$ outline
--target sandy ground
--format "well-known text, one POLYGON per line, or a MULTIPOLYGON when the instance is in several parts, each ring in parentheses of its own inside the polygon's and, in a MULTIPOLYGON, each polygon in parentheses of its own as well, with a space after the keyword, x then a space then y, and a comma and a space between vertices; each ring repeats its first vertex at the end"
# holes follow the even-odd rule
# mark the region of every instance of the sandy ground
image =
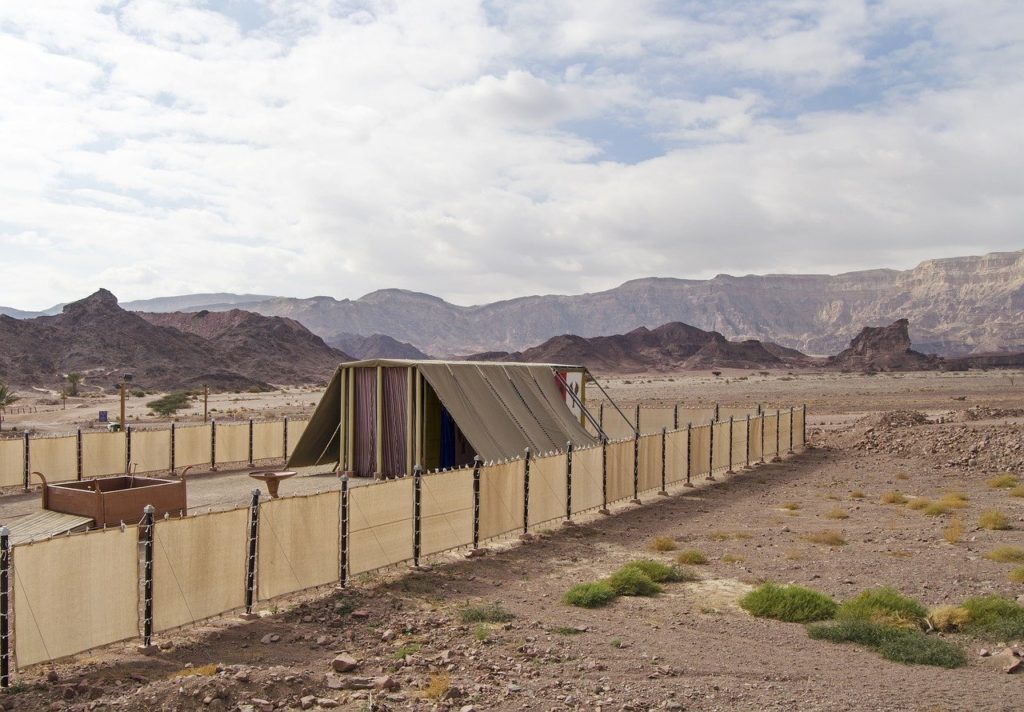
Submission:
MULTIPOLYGON (((837 375, 749 376, 746 381, 693 375, 611 379, 610 391, 626 403, 658 394, 668 403, 682 395, 727 403, 808 401, 816 446, 790 458, 659 497, 543 533, 532 541, 491 545, 491 555, 466 560, 460 551, 436 559, 423 571, 400 568, 357 579, 347 590, 328 589, 276 601, 256 623, 229 617, 159 637, 165 649, 154 657, 142 657, 129 645, 114 646, 53 665, 16 673, 23 689, 0 700, 16 709, 297 709, 301 708, 507 710, 683 710, 933 710, 1018 709, 1024 675, 1008 675, 977 650, 1022 641, 986 641, 950 636, 968 651, 969 664, 957 670, 893 664, 862 648, 810 640, 802 626, 749 617, 735 602, 750 587, 766 580, 804 584, 843 599, 872 586, 891 585, 929 605, 956 602, 968 596, 994 592, 1017 597, 1024 589, 1006 578, 1011 566, 986 560, 982 555, 997 545, 1021 544, 1024 500, 987 486, 986 467, 948 467, 920 447, 896 451, 863 449, 864 415, 907 406, 939 415, 974 405, 1024 408, 1021 378, 995 372, 975 374, 837 375), (650 552, 647 545, 656 535, 674 538, 682 548, 699 548, 708 558, 697 584, 672 584, 657 598, 624 598, 593 612, 566 606, 559 600, 569 585, 602 577, 630 559, 649 557, 670 561, 672 554, 650 552), (879 500, 889 490, 935 498, 953 486, 970 497, 966 509, 937 518, 879 500), (329 661, 342 650, 356 656, 359 668, 336 678, 376 677, 389 691, 334 689, 329 661), (460 611, 468 604, 499 604, 514 615, 506 624, 461 623, 460 611), (1006 513, 1015 529, 991 531, 977 527, 979 514, 992 508, 1006 513), (836 530, 847 544, 832 547, 809 542, 804 536, 824 530, 836 530), (960 542, 948 544, 941 535, 955 514, 966 524, 960 542), (847 519, 831 518, 841 508, 847 519)), ((955 426, 939 424, 900 430, 894 442, 930 442, 955 426)), ((997 419, 977 431, 1019 437, 1020 427, 997 419)), ((235 486, 230 475, 209 477, 210 487, 235 486)), ((247 492, 253 484, 241 473, 237 486, 247 492)))

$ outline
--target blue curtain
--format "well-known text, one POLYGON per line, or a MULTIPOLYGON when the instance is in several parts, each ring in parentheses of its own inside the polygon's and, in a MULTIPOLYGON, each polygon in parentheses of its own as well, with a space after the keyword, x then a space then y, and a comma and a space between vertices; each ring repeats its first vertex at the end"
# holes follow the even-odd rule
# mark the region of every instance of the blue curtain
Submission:
POLYGON ((441 442, 440 465, 443 468, 447 468, 454 467, 456 463, 456 427, 455 422, 447 410, 442 405, 441 414, 441 442))

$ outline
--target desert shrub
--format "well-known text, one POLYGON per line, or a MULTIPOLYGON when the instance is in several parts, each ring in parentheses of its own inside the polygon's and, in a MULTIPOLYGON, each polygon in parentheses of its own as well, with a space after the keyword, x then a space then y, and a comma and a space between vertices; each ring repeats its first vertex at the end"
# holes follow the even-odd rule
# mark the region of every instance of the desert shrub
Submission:
POLYGON ((958 509, 967 507, 969 498, 963 492, 953 490, 955 491, 950 491, 943 495, 939 502, 952 509, 958 509))
POLYGON ((678 547, 677 543, 673 538, 667 537, 657 537, 649 542, 648 547, 651 551, 664 552, 675 551, 678 547))
POLYGON ((694 549, 690 549, 679 553, 676 557, 676 563, 688 565, 701 565, 707 563, 707 558, 701 551, 694 549))
POLYGON ((1008 518, 1005 514, 997 510, 990 510, 983 513, 979 518, 979 526, 985 529, 992 530, 1007 530, 1011 528, 1008 518))
POLYGON ((498 602, 474 606, 465 605, 459 612, 459 617, 462 623, 478 623, 482 622, 493 623, 507 622, 513 619, 514 615, 508 611, 498 602))
POLYGON ((842 620, 861 620, 891 626, 920 627, 928 612, 920 603, 901 594, 893 588, 885 587, 864 591, 840 605, 835 618, 842 620))
POLYGON ((146 404, 151 411, 162 416, 169 416, 173 415, 179 410, 189 406, 189 396, 187 392, 175 392, 152 401, 146 404))
POLYGON ((1001 563, 1020 563, 1024 564, 1024 548, 1016 546, 1004 546, 991 550, 983 556, 990 560, 1001 563))
POLYGON ((784 509, 790 511, 795 511, 800 509, 801 505, 796 502, 788 501, 790 502, 785 502, 780 506, 784 509))
POLYGON ((434 700, 439 700, 447 693, 451 686, 450 676, 445 673, 439 673, 431 676, 428 684, 420 693, 423 698, 434 700))
POLYGON ((1010 496, 1017 497, 1024 497, 1024 485, 1020 485, 1013 488, 1009 491, 1010 496))
POLYGON ((642 559, 627 563, 622 569, 631 568, 639 571, 656 583, 689 582, 699 580, 698 576, 691 571, 679 567, 667 565, 653 560, 642 559))
POLYGON ((840 507, 836 507, 827 512, 825 515, 826 518, 841 520, 849 519, 849 515, 844 509, 840 507))
POLYGON ((607 579, 607 583, 617 595, 626 596, 654 596, 663 591, 662 587, 651 579, 639 569, 627 566, 616 571, 607 579))
POLYGON ((602 607, 612 602, 618 596, 613 588, 606 582, 594 582, 575 585, 563 595, 563 602, 569 605, 586 608, 595 608, 602 607))
POLYGON ((1006 472, 1008 473, 1002 473, 987 480, 989 487, 997 489, 1011 489, 1016 487, 1019 483, 1018 477, 1016 475, 1006 472))
POLYGON ((1008 577, 1011 582, 1018 583, 1024 583, 1024 567, 1017 567, 1009 572, 1008 577))
POLYGON ((409 656, 419 652, 422 648, 422 644, 418 643, 410 643, 400 647, 395 651, 394 656, 396 659, 403 660, 409 656))
POLYGON ((970 612, 965 608, 961 606, 947 605, 943 605, 930 609, 927 620, 935 630, 946 632, 956 632, 962 630, 970 619, 970 612))
POLYGON ((853 490, 850 494, 850 499, 861 499, 865 498, 865 494, 860 490, 853 490))
POLYGON ((964 666, 968 659, 960 647, 938 638, 928 636, 919 630, 896 628, 862 619, 849 619, 830 624, 814 624, 807 626, 810 638, 840 643, 848 642, 863 645, 876 651, 888 660, 905 664, 916 664, 952 668, 964 666))
POLYGON ((909 475, 905 472, 897 472, 895 475, 895 479, 900 480, 908 480, 910 479, 909 475))
POLYGON ((841 546, 847 543, 841 534, 834 530, 825 530, 804 535, 802 538, 808 542, 833 546, 841 546))
POLYGON ((881 500, 882 504, 905 504, 907 501, 906 497, 898 491, 894 490, 887 492, 882 495, 881 500))
POLYGON ((838 607, 837 603, 829 596, 807 588, 793 585, 781 586, 767 582, 740 598, 739 605, 756 617, 770 618, 790 622, 807 622, 825 620, 833 617, 838 607))
POLYGON ((932 504, 932 501, 924 497, 918 497, 909 501, 906 505, 908 509, 915 510, 920 510, 925 508, 932 504))
POLYGON ((928 516, 941 516, 949 513, 950 508, 941 502, 932 502, 923 508, 923 513, 928 516))
POLYGON ((970 614, 969 620, 964 627, 965 632, 980 636, 1004 641, 1016 638, 1024 637, 1024 608, 1012 600, 995 594, 967 599, 962 605, 970 614))
POLYGON ((958 516, 954 516, 947 527, 943 531, 943 538, 949 543, 954 544, 958 542, 962 536, 964 531, 963 520, 958 516))

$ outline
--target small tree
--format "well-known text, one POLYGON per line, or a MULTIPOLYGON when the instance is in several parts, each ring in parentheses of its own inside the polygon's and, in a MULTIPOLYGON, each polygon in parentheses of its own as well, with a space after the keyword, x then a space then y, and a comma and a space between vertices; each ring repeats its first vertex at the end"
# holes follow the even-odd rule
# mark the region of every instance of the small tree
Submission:
POLYGON ((173 392, 153 401, 147 403, 147 407, 156 414, 166 417, 172 416, 179 410, 188 406, 189 402, 189 393, 185 392, 173 392))
POLYGON ((75 372, 71 372, 66 375, 66 379, 69 384, 69 388, 68 395, 76 398, 79 394, 79 387, 83 377, 81 373, 75 372))
POLYGON ((18 396, 13 393, 6 384, 0 382, 0 431, 2 431, 3 414, 6 408, 19 400, 18 396))

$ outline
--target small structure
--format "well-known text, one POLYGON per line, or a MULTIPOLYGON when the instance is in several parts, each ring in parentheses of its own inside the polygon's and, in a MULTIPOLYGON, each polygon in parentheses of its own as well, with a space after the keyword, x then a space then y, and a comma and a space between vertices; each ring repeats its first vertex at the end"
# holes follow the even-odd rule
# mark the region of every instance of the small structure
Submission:
POLYGON ((287 467, 333 466, 357 476, 392 477, 412 474, 415 464, 426 470, 470 465, 476 455, 489 462, 521 456, 527 446, 535 453, 563 450, 568 443, 582 447, 598 442, 584 424, 591 422, 596 433, 599 427, 585 409, 585 386, 589 375, 584 367, 548 364, 398 360, 375 359, 345 363, 339 366, 290 458, 287 467))
POLYGON ((186 483, 184 479, 165 479, 127 475, 49 484, 41 473, 33 472, 42 482, 42 505, 44 510, 92 518, 94 527, 116 526, 123 522, 130 524, 139 522, 143 515, 143 509, 148 503, 154 506, 156 516, 184 516, 187 512, 186 483))

